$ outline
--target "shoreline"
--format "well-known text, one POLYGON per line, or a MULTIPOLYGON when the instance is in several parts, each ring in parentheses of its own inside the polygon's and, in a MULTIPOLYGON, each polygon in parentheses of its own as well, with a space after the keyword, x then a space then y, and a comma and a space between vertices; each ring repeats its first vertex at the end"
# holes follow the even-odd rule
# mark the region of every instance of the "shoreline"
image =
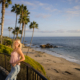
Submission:
MULTIPOLYGON (((33 46, 31 48, 35 50, 35 51, 39 51, 44 52, 48 54, 52 55, 56 57, 60 57, 65 59, 71 62, 78 63, 76 64, 80 64, 80 60, 75 58, 75 57, 68 55, 70 56, 66 56, 63 54, 55 52, 57 51, 52 51, 48 49, 48 50, 44 48, 40 48, 39 45, 37 48, 37 46, 33 44, 33 46)), ((29 46, 26 45, 26 47, 30 47, 29 46)))
MULTIPOLYGON (((57 80, 80 80, 80 64, 79 64, 72 62, 69 61, 61 57, 57 57, 47 53, 39 51, 37 51, 32 48, 30 48, 29 51, 30 52, 26 55, 30 57, 41 64, 44 68, 46 72, 46 75, 51 79, 49 80, 54 80, 52 79, 57 80)), ((24 54, 26 54, 28 47, 23 47, 22 51, 23 51, 24 54)))
POLYGON ((76 63, 80 65, 80 61, 74 58, 69 58, 72 56, 67 57, 69 56, 65 56, 54 51, 49 51, 45 49, 46 50, 41 50, 40 48, 36 49, 38 48, 31 48, 35 50, 35 51, 39 51, 44 52, 48 54, 53 55, 53 56, 62 58, 68 60, 68 61, 76 63))

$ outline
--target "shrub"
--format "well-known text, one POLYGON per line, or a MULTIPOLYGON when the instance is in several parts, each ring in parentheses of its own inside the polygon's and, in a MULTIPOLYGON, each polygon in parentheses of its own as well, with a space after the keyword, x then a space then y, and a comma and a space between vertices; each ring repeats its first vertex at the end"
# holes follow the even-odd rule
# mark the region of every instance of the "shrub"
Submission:
POLYGON ((4 45, 2 45, 0 43, 0 53, 2 53, 11 54, 12 50, 13 49, 8 47, 4 45))
POLYGON ((6 39, 4 41, 4 45, 12 45, 12 40, 6 39))

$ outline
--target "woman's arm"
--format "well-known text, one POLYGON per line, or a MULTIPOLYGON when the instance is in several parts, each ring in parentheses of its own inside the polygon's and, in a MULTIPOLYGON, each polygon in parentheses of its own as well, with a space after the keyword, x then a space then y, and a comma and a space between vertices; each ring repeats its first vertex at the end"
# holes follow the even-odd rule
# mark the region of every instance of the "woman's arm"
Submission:
POLYGON ((14 63, 14 64, 18 64, 20 62, 25 60, 25 57, 21 49, 19 47, 17 51, 17 52, 21 57, 22 58, 14 63))

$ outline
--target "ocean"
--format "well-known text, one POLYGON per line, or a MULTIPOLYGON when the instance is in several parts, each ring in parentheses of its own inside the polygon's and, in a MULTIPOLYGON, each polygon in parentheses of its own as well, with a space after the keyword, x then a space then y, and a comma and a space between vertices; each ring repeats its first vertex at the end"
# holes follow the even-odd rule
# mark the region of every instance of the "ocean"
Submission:
MULTIPOLYGON (((73 62, 80 64, 80 37, 33 37, 32 43, 31 47, 35 50, 45 52, 54 56, 65 58, 65 59, 70 61, 73 62), (44 48, 44 49, 39 47, 41 46, 39 45, 43 44, 47 44, 48 43, 52 45, 58 46, 58 48, 44 48)), ((31 39, 31 37, 25 37, 25 41, 28 41, 26 42, 24 43, 28 45, 26 46, 29 46, 31 39)))

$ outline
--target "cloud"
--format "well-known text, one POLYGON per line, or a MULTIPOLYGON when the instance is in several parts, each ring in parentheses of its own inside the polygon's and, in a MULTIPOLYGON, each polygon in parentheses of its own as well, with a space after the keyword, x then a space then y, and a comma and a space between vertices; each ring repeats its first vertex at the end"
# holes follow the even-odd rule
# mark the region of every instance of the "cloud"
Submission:
MULTIPOLYGON (((64 33, 66 31, 62 30, 57 30, 51 31, 45 30, 35 29, 34 32, 41 33, 64 33)), ((34 30, 30 29, 26 29, 26 32, 32 32, 34 30)))
POLYGON ((78 10, 79 8, 80 10, 80 6, 74 6, 73 8, 78 10))
MULTIPOLYGON (((80 29, 78 30, 62 30, 62 29, 50 31, 46 30, 35 29, 34 32, 41 33, 80 33, 80 29)), ((26 32, 32 32, 34 30, 30 29, 26 29, 26 32)))
POLYGON ((35 1, 35 4, 41 6, 45 6, 49 4, 38 2, 40 1, 35 1))
POLYGON ((48 11, 51 12, 61 12, 61 10, 59 10, 56 8, 53 7, 55 6, 48 4, 44 6, 43 5, 43 9, 48 11))
POLYGON ((70 2, 74 0, 68 0, 70 2))
POLYGON ((26 2, 24 1, 21 2, 27 5, 34 6, 36 5, 33 3, 31 3, 27 1, 26 2))
POLYGON ((12 12, 10 11, 12 10, 6 10, 5 13, 5 17, 9 16, 8 17, 8 18, 11 17, 15 17, 16 19, 16 13, 12 12))
POLYGON ((51 12, 55 12, 56 11, 60 12, 60 10, 49 7, 46 7, 43 9, 47 10, 51 12))
POLYGON ((75 0, 75 2, 79 2, 79 0, 75 0))
MULTIPOLYGON (((34 32, 41 33, 80 33, 80 29, 76 30, 61 30, 63 29, 49 31, 50 30, 45 30, 35 29, 34 32)), ((32 32, 33 30, 34 29, 30 29, 26 28, 26 32, 32 32)), ((8 28, 4 28, 4 31, 8 31, 8 28)))
POLYGON ((66 32, 73 33, 80 33, 80 30, 69 30, 66 32))
POLYGON ((64 30, 57 30, 56 33, 64 33, 66 31, 64 30))
POLYGON ((35 6, 35 4, 31 2, 25 1, 13 1, 14 3, 27 5, 31 6, 35 6))
POLYGON ((73 2, 76 3, 80 3, 80 0, 66 0, 70 3, 68 4, 73 4, 73 2))
POLYGON ((14 3, 27 5, 33 7, 33 9, 36 8, 40 7, 38 6, 43 6, 47 5, 47 4, 39 2, 40 1, 29 2, 31 1, 17 1, 15 2, 14 0, 14 3))
MULTIPOLYGON (((6 31, 8 31, 8 28, 3 27, 3 32, 6 31)), ((0 29, 1 31, 1 27, 0 29)))
POLYGON ((66 13, 71 14, 77 15, 80 14, 80 11, 66 11, 66 13))
POLYGON ((61 11, 53 7, 54 6, 46 3, 43 3, 39 1, 29 2, 31 1, 17 1, 16 3, 18 4, 22 4, 27 5, 33 7, 30 9, 35 9, 40 7, 41 8, 48 11, 52 12, 56 11, 59 12, 61 11))
POLYGON ((39 14, 34 17, 39 18, 47 18, 51 16, 52 15, 46 14, 39 14))
POLYGON ((74 0, 68 0, 70 5, 71 3, 72 5, 72 1, 74 0))
POLYGON ((71 7, 73 8, 69 8, 64 10, 65 14, 64 16, 67 16, 67 20, 71 19, 71 18, 80 16, 80 6, 78 5, 76 6, 71 7))

